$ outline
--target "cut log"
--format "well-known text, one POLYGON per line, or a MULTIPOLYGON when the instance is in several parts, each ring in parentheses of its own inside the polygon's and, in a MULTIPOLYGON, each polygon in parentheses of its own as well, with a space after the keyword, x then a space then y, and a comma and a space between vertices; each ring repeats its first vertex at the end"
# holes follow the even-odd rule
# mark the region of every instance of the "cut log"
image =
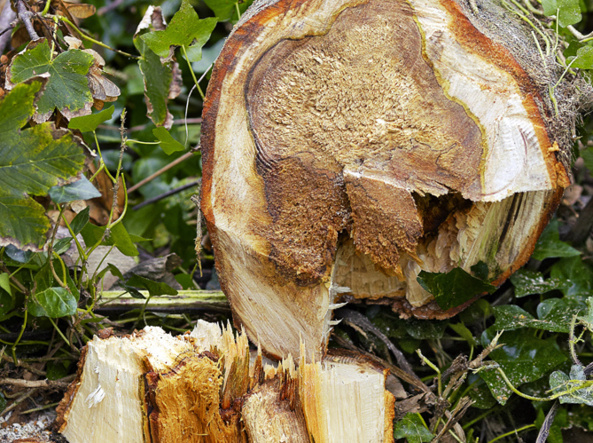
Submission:
POLYGON ((457 0, 259 0, 248 10, 225 44, 209 82, 203 117, 203 182, 202 207, 213 243, 221 286, 229 298, 236 323, 271 356, 297 355, 301 341, 317 360, 324 352, 331 327, 332 311, 341 302, 359 299, 387 301, 403 316, 446 319, 469 304, 443 311, 416 280, 420 270, 443 273, 458 267, 468 272, 482 261, 488 268, 487 280, 497 286, 526 262, 569 181, 569 155, 579 97, 573 76, 559 80, 565 69, 556 63, 555 54, 542 51, 546 44, 521 20, 494 2, 457 0))
POLYGON ((234 336, 230 329, 221 330, 217 325, 200 321, 193 332, 175 338, 158 328, 148 327, 138 333, 124 337, 95 338, 86 346, 79 363, 78 374, 58 408, 58 429, 70 443, 98 443, 111 442, 126 443, 257 442, 342 442, 346 441, 393 442, 394 397, 385 387, 387 371, 359 357, 343 354, 328 356, 324 362, 306 363, 302 358, 297 370, 291 357, 278 364, 264 363, 261 353, 251 356, 246 334, 234 336))

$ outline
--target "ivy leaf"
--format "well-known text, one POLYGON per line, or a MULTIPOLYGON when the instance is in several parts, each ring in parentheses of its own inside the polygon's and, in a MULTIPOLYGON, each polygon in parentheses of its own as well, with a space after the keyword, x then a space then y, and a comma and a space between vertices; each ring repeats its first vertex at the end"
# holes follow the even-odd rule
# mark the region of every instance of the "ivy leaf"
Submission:
POLYGON ((593 332, 593 297, 589 297, 586 302, 587 304, 587 310, 585 315, 578 317, 578 319, 582 325, 584 325, 592 334, 593 332))
POLYGON ((519 298, 534 294, 544 294, 560 287, 560 280, 552 278, 546 280, 540 272, 521 269, 512 275, 510 279, 515 288, 515 297, 519 298))
MULTIPOLYGON (((583 366, 579 365, 572 365, 570 372, 570 376, 561 371, 556 371, 551 374, 549 379, 550 387, 554 394, 566 391, 570 391, 584 384, 587 380, 583 366)), ((584 404, 589 406, 593 406, 593 386, 587 386, 562 395, 558 398, 561 404, 584 404)))
POLYGON ((72 118, 68 124, 68 128, 78 130, 82 132, 92 132, 96 130, 99 125, 111 119, 113 115, 114 110, 114 106, 110 106, 110 107, 99 112, 93 114, 82 116, 72 118))
POLYGON ((536 318, 518 306, 514 305, 505 305, 494 308, 494 313, 496 320, 492 328, 497 331, 505 330, 509 331, 526 327, 553 332, 559 332, 568 333, 570 323, 572 316, 579 312, 582 307, 581 303, 575 300, 555 298, 545 300, 539 304, 537 310, 538 318, 536 318))
POLYGON ((94 60, 93 56, 81 50, 74 49, 64 52, 52 59, 52 52, 46 40, 34 47, 15 57, 10 67, 10 82, 15 83, 20 83, 35 77, 44 76, 49 77, 42 95, 37 104, 38 114, 49 115, 56 108, 67 117, 74 116, 75 111, 84 109, 86 113, 90 112, 93 100, 88 84, 87 74, 94 60))
POLYGON ((41 124, 25 130, 20 130, 34 112, 33 103, 36 94, 40 89, 41 83, 34 81, 31 85, 19 84, 10 92, 0 104, 0 221, 0 245, 12 244, 21 249, 40 250, 45 241, 45 235, 50 226, 43 207, 27 195, 45 195, 61 180, 65 180, 78 174, 82 168, 85 158, 83 151, 68 132, 55 129, 51 123, 41 124), (18 109, 15 116, 14 109, 18 109))
POLYGON ((544 10, 544 14, 548 16, 552 15, 557 16, 558 24, 562 27, 566 27, 577 23, 581 21, 581 11, 579 3, 579 0, 542 0, 542 5, 544 10))
MULTIPOLYGON (((566 356, 561 352, 554 337, 544 340, 535 337, 522 331, 512 331, 503 333, 498 342, 505 345, 495 350, 490 354, 490 358, 500 365, 508 378, 515 387, 540 379, 560 364, 567 360, 566 356)), ((507 386, 498 372, 493 370, 484 370, 479 373, 490 389, 493 395, 500 404, 504 405, 512 394, 512 390, 507 386)), ((482 336, 482 345, 487 347, 494 334, 494 328, 488 328, 482 336)))
POLYGON ((532 257, 538 260, 543 260, 547 258, 558 257, 571 257, 580 255, 580 251, 579 251, 568 244, 560 240, 558 230, 558 220, 555 219, 546 227, 536 244, 532 257))
POLYGON ((126 288, 129 287, 143 288, 149 292, 150 296, 169 295, 177 295, 178 291, 167 284, 166 283, 154 281, 136 274, 134 274, 126 281, 126 288))
POLYGON ((552 266, 550 273, 551 277, 559 281, 559 288, 566 296, 577 298, 590 295, 593 288, 593 270, 579 257, 569 257, 560 260, 552 266))
POLYGON ((102 195, 84 175, 80 179, 72 183, 60 186, 54 186, 49 191, 50 196, 55 203, 63 203, 78 200, 85 200, 100 197, 102 195))
POLYGON ((437 303, 441 309, 447 310, 460 305, 468 301, 477 295, 484 293, 491 293, 497 288, 473 276, 460 268, 455 268, 447 273, 433 273, 421 271, 417 278, 420 285, 426 290, 434 296, 437 303))
POLYGON ((424 443, 429 442, 436 436, 430 432, 420 414, 416 413, 407 413, 401 420, 397 422, 394 431, 394 437, 397 439, 405 438, 408 443, 424 443))
POLYGON ((28 306, 28 310, 30 314, 36 317, 43 317, 58 318, 75 314, 77 309, 77 302, 75 297, 67 289, 60 287, 50 287, 34 295, 33 300, 28 306))
POLYGON ((211 34, 215 27, 218 20, 214 18, 199 19, 198 15, 187 0, 183 0, 180 9, 173 17, 165 30, 150 32, 141 37, 149 48, 160 57, 168 57, 172 46, 183 46, 191 51, 188 54, 189 61, 193 62, 201 60, 201 50, 203 46, 209 39, 211 34))
POLYGON ((205 2, 209 8, 213 11, 218 19, 222 21, 226 21, 231 20, 234 22, 238 21, 239 16, 237 13, 237 8, 241 14, 250 6, 253 0, 242 1, 240 0, 205 0, 205 2))
POLYGON ((185 150, 185 146, 172 137, 168 130, 163 127, 158 127, 152 130, 154 136, 160 141, 160 145, 164 152, 168 155, 172 154, 174 152, 181 151, 185 150))

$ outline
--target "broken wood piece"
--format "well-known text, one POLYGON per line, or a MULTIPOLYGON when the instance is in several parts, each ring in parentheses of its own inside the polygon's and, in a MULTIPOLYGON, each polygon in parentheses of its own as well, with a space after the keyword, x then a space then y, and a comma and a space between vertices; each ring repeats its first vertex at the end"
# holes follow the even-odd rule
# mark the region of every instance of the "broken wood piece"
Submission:
POLYGON ((546 45, 531 28, 494 0, 257 0, 234 29, 215 64, 204 107, 202 140, 203 166, 202 208, 213 244, 221 286, 229 298, 235 321, 267 354, 278 358, 297 354, 302 340, 311 360, 322 358, 331 329, 333 308, 353 299, 388 301, 397 313, 422 318, 449 318, 472 302, 443 311, 416 279, 421 271, 444 273, 460 267, 470 274, 475 264, 487 269, 487 281, 497 286, 527 261, 539 236, 552 215, 569 180, 569 160, 579 99, 592 91, 540 49, 546 45))
POLYGON ((200 321, 194 330, 181 336, 173 337, 159 328, 150 327, 126 337, 94 338, 83 351, 76 380, 70 386, 58 409, 58 430, 70 443, 137 442, 275 442, 342 442, 355 435, 358 441, 377 442, 393 442, 394 397, 385 387, 387 371, 373 363, 349 354, 335 354, 321 362, 308 363, 301 357, 298 369, 291 356, 277 364, 265 363, 261 353, 251 356, 246 335, 242 333, 234 335, 229 327, 221 329, 218 325, 200 321))

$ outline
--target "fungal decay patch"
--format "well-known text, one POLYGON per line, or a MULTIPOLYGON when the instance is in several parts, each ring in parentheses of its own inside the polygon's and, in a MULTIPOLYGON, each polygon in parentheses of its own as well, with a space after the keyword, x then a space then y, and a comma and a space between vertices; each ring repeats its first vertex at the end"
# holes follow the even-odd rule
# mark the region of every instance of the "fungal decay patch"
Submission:
POLYGON ((456 195, 468 200, 478 200, 481 192, 479 172, 483 155, 483 135, 464 107, 447 96, 422 53, 422 37, 408 2, 402 1, 373 0, 366 4, 345 9, 339 14, 326 34, 295 40, 282 40, 264 54, 252 69, 246 91, 246 100, 252 133, 257 147, 257 170, 264 180, 267 204, 273 222, 262 234, 270 241, 272 258, 283 275, 302 284, 312 284, 329 275, 341 231, 349 231, 357 248, 390 275, 401 275, 399 261, 403 252, 414 257, 419 240, 425 235, 425 205, 417 205, 414 197, 456 195))

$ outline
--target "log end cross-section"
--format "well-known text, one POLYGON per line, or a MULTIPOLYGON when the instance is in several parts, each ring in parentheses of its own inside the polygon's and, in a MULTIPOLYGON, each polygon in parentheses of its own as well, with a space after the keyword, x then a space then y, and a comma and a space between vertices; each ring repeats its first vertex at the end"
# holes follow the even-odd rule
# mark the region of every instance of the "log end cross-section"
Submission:
POLYGON ((226 43, 214 69, 205 104, 202 145, 204 158, 203 208, 214 245, 220 279, 232 305, 237 323, 272 356, 297 355, 301 341, 315 353, 322 353, 331 328, 331 310, 337 303, 354 299, 388 299, 400 314, 442 319, 459 311, 461 307, 443 312, 416 280, 420 271, 447 272, 458 266, 468 272, 481 261, 488 267, 488 281, 498 285, 527 260, 569 181, 567 162, 577 103, 566 98, 575 90, 570 78, 559 84, 551 97, 548 85, 557 83, 562 71, 553 58, 541 54, 531 32, 495 3, 446 0, 261 0, 247 12, 226 43))

